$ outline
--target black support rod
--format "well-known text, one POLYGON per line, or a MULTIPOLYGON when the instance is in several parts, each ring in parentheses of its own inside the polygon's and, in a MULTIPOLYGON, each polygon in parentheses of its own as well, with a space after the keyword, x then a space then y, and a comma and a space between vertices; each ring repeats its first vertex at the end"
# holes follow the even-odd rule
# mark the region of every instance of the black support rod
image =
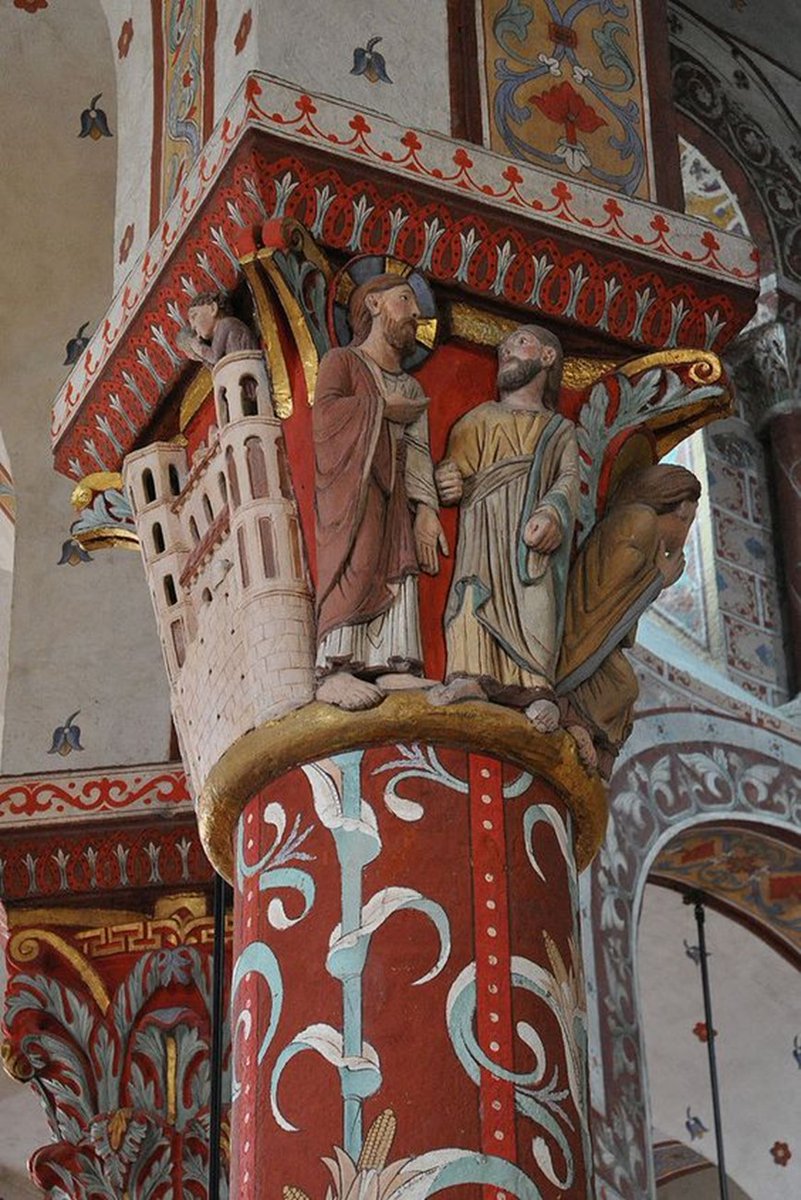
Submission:
POLYGON ((225 925, 227 884, 220 875, 216 875, 214 885, 214 931, 211 1062, 210 1067, 211 1081, 209 1142, 208 1200, 219 1200, 221 1176, 221 1143, 224 1022, 226 1018, 224 1011, 225 967, 225 925))
POLYGON ((705 919, 704 898, 701 892, 693 890, 684 895, 684 903, 693 905, 697 927, 705 1020, 707 1032, 707 1046, 712 1097, 720 1196, 722 1200, 729 1200, 728 1185, 725 1165, 724 1150, 720 1105, 720 1097, 716 1058, 715 1041, 707 954, 705 936, 705 919))

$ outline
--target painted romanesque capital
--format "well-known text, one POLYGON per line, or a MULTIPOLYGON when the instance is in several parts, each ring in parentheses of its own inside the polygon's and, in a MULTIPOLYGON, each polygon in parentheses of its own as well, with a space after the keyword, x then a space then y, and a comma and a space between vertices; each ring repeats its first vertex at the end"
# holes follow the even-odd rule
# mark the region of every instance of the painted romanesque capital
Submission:
POLYGON ((2 1062, 10 1076, 36 1088, 52 1131, 53 1143, 35 1152, 30 1165, 32 1176, 49 1200, 96 1196, 124 1196, 132 1200, 163 1200, 175 1194, 205 1200, 207 1193, 213 920, 199 895, 160 900, 152 917, 118 911, 91 910, 12 912, 6 955, 9 977, 3 1024, 2 1062))

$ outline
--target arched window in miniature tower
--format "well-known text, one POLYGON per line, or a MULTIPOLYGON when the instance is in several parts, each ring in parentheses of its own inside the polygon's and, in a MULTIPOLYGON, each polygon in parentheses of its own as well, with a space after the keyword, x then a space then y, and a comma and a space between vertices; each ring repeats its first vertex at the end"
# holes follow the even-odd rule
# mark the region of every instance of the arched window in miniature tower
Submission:
POLYGON ((167 603, 170 607, 174 606, 177 602, 177 595, 173 578, 172 576, 168 574, 164 578, 164 590, 167 603))
POLYGON ((268 517, 261 517, 258 521, 258 525, 263 567, 265 578, 273 578, 277 575, 276 565, 275 542, 272 518, 268 517))
POLYGON ((170 490, 173 495, 178 496, 181 491, 181 486, 180 479, 177 467, 171 462, 168 467, 168 474, 170 490))
POLYGON ((177 664, 180 668, 183 666, 185 659, 185 642, 183 625, 183 621, 179 619, 175 621, 171 624, 171 631, 177 664))
POLYGON ((257 397, 258 389, 256 379, 250 375, 243 375, 240 381, 242 412, 243 417, 249 417, 258 415, 258 401, 257 397))
POLYGON ((202 504, 205 516, 210 526, 214 520, 214 512, 209 498, 207 494, 203 492, 202 499, 202 504))
POLYGON ((152 534, 155 553, 160 554, 165 551, 165 541, 161 524, 157 522, 153 524, 152 534))
POLYGON ((229 407, 227 397, 226 388, 221 386, 218 392, 218 408, 220 423, 221 427, 229 424, 230 418, 229 407))
POLYGON ((226 467, 228 479, 228 486, 232 504, 235 508, 240 506, 241 501, 238 480, 235 458, 233 447, 229 446, 226 451, 226 467))
POLYGON ((290 499, 294 499, 288 460, 285 445, 281 435, 276 442, 277 459, 280 491, 283 498, 290 499))
POLYGON ((264 451, 260 437, 248 437, 245 442, 246 460, 251 495, 253 499, 269 496, 269 489, 266 462, 264 451))
POLYGON ((151 503, 156 500, 156 489, 153 474, 150 468, 145 468, 142 474, 142 485, 145 504, 151 503))
POLYGON ((198 527, 194 516, 190 516, 189 521, 189 530, 193 541, 196 545, 200 540, 200 536, 198 527))
POLYGON ((237 530, 237 536, 238 554, 240 566, 240 572, 242 587, 247 588, 250 582, 249 569, 244 532, 241 526, 237 530))
POLYGON ((302 579, 304 574, 303 567, 303 561, 300 546, 300 535, 298 523, 295 517, 291 517, 288 522, 290 551, 294 575, 298 579, 302 579))
POLYGON ((218 472, 218 486, 220 495, 223 505, 227 505, 228 498, 227 483, 223 472, 218 472))

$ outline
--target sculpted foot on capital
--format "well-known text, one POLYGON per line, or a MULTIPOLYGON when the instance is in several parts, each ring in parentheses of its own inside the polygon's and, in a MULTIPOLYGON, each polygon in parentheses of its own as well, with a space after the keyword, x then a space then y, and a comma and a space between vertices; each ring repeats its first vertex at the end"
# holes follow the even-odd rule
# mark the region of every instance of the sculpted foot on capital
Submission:
POLYGON ((542 697, 528 705, 525 710, 525 715, 532 725, 541 732, 546 733, 554 732, 559 727, 560 717, 558 705, 553 701, 542 697))
POLYGON ((429 689, 436 686, 436 681, 407 672, 394 672, 380 675, 376 680, 376 684, 385 691, 396 691, 422 689, 429 689))
POLYGON ((428 694, 428 699, 431 704, 438 707, 473 700, 488 700, 487 695, 479 680, 467 677, 462 677, 432 687, 428 694))
POLYGON ((331 674, 322 680, 317 687, 316 698, 325 703, 329 703, 348 711, 362 711, 378 706, 385 697, 385 692, 381 687, 361 679, 347 672, 342 671, 331 674))

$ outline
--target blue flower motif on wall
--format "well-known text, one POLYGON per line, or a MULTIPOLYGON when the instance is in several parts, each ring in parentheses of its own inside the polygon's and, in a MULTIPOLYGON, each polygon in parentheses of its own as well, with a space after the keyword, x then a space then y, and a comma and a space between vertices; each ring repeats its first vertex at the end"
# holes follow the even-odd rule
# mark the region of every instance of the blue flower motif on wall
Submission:
POLYGON ((383 39, 380 37, 372 37, 367 43, 366 47, 359 47, 354 50, 353 61, 353 66, 350 73, 357 76, 364 75, 372 84, 380 81, 388 83, 393 82, 388 75, 384 56, 373 48, 383 39))
POLYGON ((688 1106, 686 1111, 687 1115, 685 1126, 692 1140, 701 1139, 708 1129, 703 1123, 700 1117, 693 1115, 691 1111, 691 1107, 688 1106))
POLYGON ((82 752, 83 748, 80 741, 81 729, 73 723, 80 710, 76 710, 64 723, 56 728, 53 733, 51 746, 48 753, 57 753, 63 756, 68 756, 74 749, 82 752))
POLYGON ((88 107, 82 111, 80 118, 81 128, 78 137, 83 138, 90 137, 94 140, 98 140, 102 137, 113 137, 105 111, 97 106, 97 101, 102 97, 102 92, 92 97, 88 107))
POLYGON ((76 333, 66 344, 64 365, 70 366, 75 364, 78 360, 86 347, 89 343, 89 337, 85 336, 85 331, 91 323, 87 321, 80 326, 76 333))

